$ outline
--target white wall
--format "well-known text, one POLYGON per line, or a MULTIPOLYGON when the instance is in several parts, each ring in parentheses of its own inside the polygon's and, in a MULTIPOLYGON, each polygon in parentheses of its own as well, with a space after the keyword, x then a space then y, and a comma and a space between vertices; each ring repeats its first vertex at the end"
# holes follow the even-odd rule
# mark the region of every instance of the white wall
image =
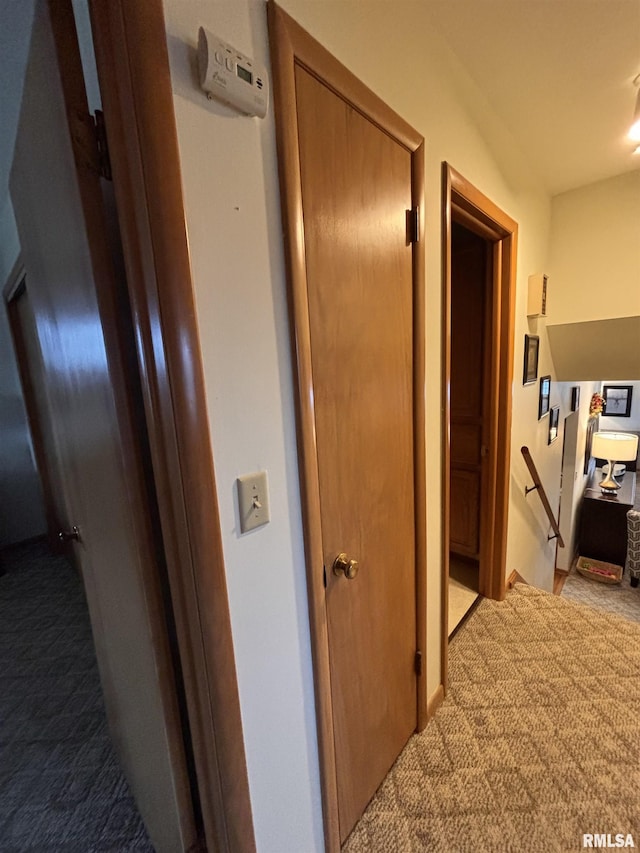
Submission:
MULTIPOLYGON (((265 9, 261 1, 165 0, 165 6, 189 237, 218 484, 233 633, 257 843, 259 851, 310 851, 323 849, 311 662, 296 450, 292 376, 275 145, 273 109, 264 121, 242 117, 209 100, 198 90, 193 58, 198 26, 202 24, 259 61, 268 62, 265 9), (272 523, 248 535, 239 537, 234 485, 237 475, 261 468, 269 470, 272 523)), ((428 501, 428 643, 426 654, 429 695, 440 683, 441 523, 439 477, 441 442, 438 433, 441 366, 441 270, 440 247, 441 161, 446 160, 520 223, 516 318, 512 452, 512 484, 507 573, 515 569, 539 586, 551 587, 555 546, 546 542, 547 526, 538 500, 521 498, 528 476, 518 448, 530 446, 553 505, 558 503, 561 440, 547 446, 547 419, 537 422, 537 386, 522 387, 523 334, 536 328, 526 318, 527 275, 546 269, 550 203, 516 155, 503 170, 471 117, 485 98, 464 75, 429 21, 427 4, 393 1, 363 4, 356 1, 286 0, 282 6, 426 138, 427 378, 430 401, 427 461, 431 474, 428 501), (397 58, 393 64, 380 62, 381 49, 397 58)), ((541 373, 553 373, 545 329, 541 327, 541 373)), ((504 128, 496 128, 502 141, 509 138, 504 128)), ((484 125, 493 120, 486 104, 484 125)), ((559 398, 554 386, 551 403, 559 398)))
MULTIPOLYGON (((560 424, 564 425, 566 419, 570 414, 572 388, 577 384, 580 389, 580 400, 579 407, 575 415, 576 420, 570 423, 572 434, 567 441, 564 458, 561 503, 559 515, 561 532, 566 546, 557 550, 556 567, 566 571, 570 569, 578 544, 579 511, 589 472, 584 473, 585 463, 586 433, 589 422, 589 410, 592 394, 600 390, 600 382, 590 383, 563 383, 559 385, 561 405, 560 424)), ((561 433, 559 440, 564 440, 561 433)))
POLYGON ((640 169, 564 193, 553 199, 550 249, 548 311, 550 323, 557 324, 640 315, 640 169))
POLYGON ((255 830, 259 851, 321 851, 323 843, 303 544, 302 540, 290 353, 277 178, 273 111, 265 122, 241 117, 208 99, 198 90, 190 63, 201 23, 258 60, 268 61, 265 10, 263 4, 176 1, 165 4, 168 28, 190 247, 209 403, 232 624, 255 830), (271 524, 240 537, 234 483, 238 475, 261 469, 268 471, 271 512, 271 524))
MULTIPOLYGON (((35 463, 22 392, 5 303, 3 298, 0 302, 0 548, 46 533, 46 524, 41 487, 35 463)), ((0 292, 4 286, 17 260, 19 253, 19 242, 10 200, 6 198, 0 213, 0 292)))
MULTIPOLYGON (((619 357, 618 349, 601 344, 602 327, 595 322, 606 318, 635 317, 640 314, 640 172, 635 171, 563 193, 552 200, 549 264, 548 314, 545 323, 552 326, 582 322, 593 324, 593 331, 586 333, 587 358, 580 356, 577 360, 583 368, 592 355, 598 367, 587 368, 587 376, 602 376, 599 371, 609 357, 619 357)), ((573 484, 563 488, 562 528, 568 547, 558 551, 557 566, 568 570, 576 547, 579 510, 586 479, 583 473, 585 434, 588 417, 588 406, 592 393, 601 389, 601 382, 582 383, 579 429, 573 484)), ((608 430, 640 429, 640 400, 633 397, 632 419, 600 418, 599 429, 608 430)), ((630 365, 638 362, 637 340, 631 335, 623 352, 630 365)), ((577 344, 569 354, 563 352, 559 336, 557 355, 563 359, 563 373, 567 358, 575 360, 577 344)), ((567 334, 578 334, 576 327, 562 326, 567 334)), ((573 375, 585 376, 584 372, 574 370, 573 375)), ((574 383, 567 382, 563 384, 569 390, 574 383)), ((621 345, 621 333, 615 343, 621 345)), ((631 384, 627 381, 609 384, 631 384)))

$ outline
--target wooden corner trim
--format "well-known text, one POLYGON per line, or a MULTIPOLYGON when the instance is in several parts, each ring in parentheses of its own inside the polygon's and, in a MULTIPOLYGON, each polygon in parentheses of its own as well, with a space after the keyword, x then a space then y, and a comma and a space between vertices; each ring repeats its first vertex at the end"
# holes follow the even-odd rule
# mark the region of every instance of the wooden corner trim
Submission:
POLYGON ((432 719, 438 709, 442 704, 445 698, 445 689, 444 684, 441 683, 430 697, 427 704, 427 718, 429 722, 432 719))
POLYGON ((451 190, 460 197, 457 202, 466 209, 480 222, 490 227, 495 226, 504 233, 499 236, 506 236, 517 231, 519 225, 507 214, 448 163, 443 163, 448 174, 451 190))
POLYGON ((179 156, 162 0, 131 3, 121 0, 91 0, 91 17, 135 332, 146 419, 185 688, 202 815, 208 847, 225 851, 255 851, 255 846, 226 583, 218 507, 184 213, 179 156))
POLYGON ((510 591, 520 578, 520 577, 517 571, 513 570, 509 576, 506 581, 506 588, 510 591))
POLYGON ((16 292, 24 279, 26 274, 24 262, 21 254, 19 254, 4 283, 2 293, 5 304, 8 305, 15 296, 16 292))
POLYGON ((442 378, 441 385, 441 433, 442 439, 441 496, 442 516, 441 537, 441 558, 442 564, 440 605, 441 609, 440 660, 442 685, 445 692, 448 684, 448 621, 450 561, 449 547, 450 533, 450 473, 451 469, 450 432, 451 410, 448 387, 448 383, 451 372, 451 226, 452 222, 451 171, 447 163, 442 163, 442 221, 441 244, 442 270, 441 295, 442 378))
MULTIPOLYGON (((425 269, 425 145, 423 139, 412 154, 412 205, 420 209, 418 242, 413 244, 414 324, 414 350, 413 354, 414 370, 414 466, 415 537, 416 557, 416 617, 417 645, 426 655, 427 643, 427 569, 426 546, 427 535, 426 524, 427 513, 426 454, 426 302, 425 269)), ((428 720, 426 664, 418 677, 417 690, 417 729, 422 730, 428 720)))
POLYGON ((281 45, 287 42, 295 63, 301 65, 313 76, 318 76, 317 70, 321 62, 322 71, 321 80, 339 96, 343 98, 362 114, 410 151, 414 151, 425 141, 419 133, 337 59, 329 53, 299 24, 273 0, 268 0, 268 14, 271 31, 281 45))

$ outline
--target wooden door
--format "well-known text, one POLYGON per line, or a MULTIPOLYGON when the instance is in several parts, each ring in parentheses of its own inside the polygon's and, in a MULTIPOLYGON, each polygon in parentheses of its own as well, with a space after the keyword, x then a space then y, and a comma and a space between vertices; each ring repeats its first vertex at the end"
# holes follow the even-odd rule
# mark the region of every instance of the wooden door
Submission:
POLYGON ((65 496, 65 482, 59 467, 59 455, 57 451, 56 437, 50 415, 46 377, 36 325, 29 299, 26 281, 24 277, 8 298, 7 309, 34 450, 38 472, 42 487, 49 538, 53 541, 59 530, 70 526, 70 521, 66 514, 67 500, 65 496))
POLYGON ((122 283, 114 275, 108 247, 79 56, 70 4, 56 3, 55 38, 48 4, 37 0, 10 186, 29 289, 29 300, 38 334, 60 469, 65 479, 66 516, 81 532, 74 549, 86 591, 109 724, 116 751, 156 851, 185 851, 196 839, 182 733, 160 580, 162 556, 152 521, 152 495, 143 476, 144 438, 132 407, 132 384, 126 385, 124 357, 115 333, 117 313, 127 309, 121 299, 122 283))
POLYGON ((416 726, 416 578, 414 514, 413 299, 412 248, 407 238, 407 212, 412 206, 412 160, 410 151, 304 69, 296 67, 296 88, 317 455, 326 594, 340 838, 344 840, 416 726), (334 559, 343 552, 358 563, 359 571, 353 580, 333 573, 334 559))
POLYGON ((487 275, 487 245, 484 239, 455 222, 452 225, 451 248, 451 356, 450 411, 451 447, 450 472, 450 548, 452 552, 476 559, 480 558, 480 507, 482 488, 483 448, 486 444, 484 377, 486 372, 486 343, 485 339, 487 275))

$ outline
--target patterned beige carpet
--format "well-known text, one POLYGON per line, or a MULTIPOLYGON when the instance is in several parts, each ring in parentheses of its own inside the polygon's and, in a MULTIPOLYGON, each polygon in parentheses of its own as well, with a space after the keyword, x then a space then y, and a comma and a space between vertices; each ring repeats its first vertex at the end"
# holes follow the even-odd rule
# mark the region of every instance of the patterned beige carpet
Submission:
POLYGON ((620 584, 606 584, 580 575, 573 566, 562 588, 561 595, 565 599, 601 610, 606 610, 628 620, 640 623, 640 586, 635 588, 631 587, 629 581, 629 570, 626 571, 620 584))
POLYGON ((423 733, 413 736, 342 849, 347 853, 508 853, 566 853, 583 850, 583 833, 618 833, 632 833, 636 849, 640 844, 640 625, 518 583, 502 604, 484 599, 449 645, 449 695, 423 733))

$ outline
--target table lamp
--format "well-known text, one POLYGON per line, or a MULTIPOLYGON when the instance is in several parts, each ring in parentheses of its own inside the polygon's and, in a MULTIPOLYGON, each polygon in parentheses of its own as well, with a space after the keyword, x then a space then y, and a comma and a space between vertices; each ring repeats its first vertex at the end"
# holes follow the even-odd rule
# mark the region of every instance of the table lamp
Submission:
POLYGON ((614 479, 614 469, 616 462, 632 461, 636 459, 638 444, 638 436, 632 433, 598 432, 593 436, 592 447, 592 456, 607 459, 609 468, 605 477, 599 484, 603 494, 614 496, 621 485, 614 479))

